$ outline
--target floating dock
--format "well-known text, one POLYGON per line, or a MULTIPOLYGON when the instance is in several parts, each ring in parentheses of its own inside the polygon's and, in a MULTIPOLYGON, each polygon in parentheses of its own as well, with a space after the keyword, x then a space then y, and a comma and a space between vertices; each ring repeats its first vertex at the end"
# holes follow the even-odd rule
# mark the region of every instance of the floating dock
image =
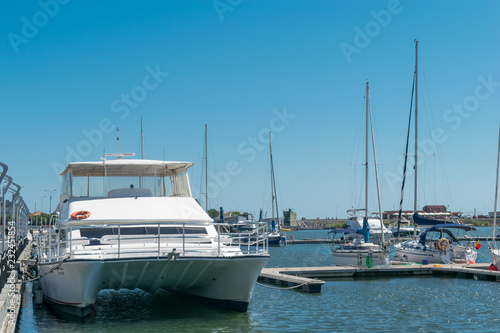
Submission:
POLYGON ((459 278, 471 278, 477 280, 500 281, 500 271, 492 271, 487 269, 491 264, 480 263, 476 264, 431 264, 427 265, 417 264, 399 264, 367 268, 333 266, 325 267, 303 267, 281 268, 267 268, 263 269, 258 280, 267 283, 274 283, 278 285, 287 285, 290 287, 302 287, 302 291, 316 293, 321 292, 321 287, 325 282, 319 278, 327 279, 344 278, 386 277, 417 276, 433 275, 436 276, 447 276, 459 278))
MULTIPOLYGON (((327 239, 312 239, 307 238, 303 239, 287 239, 286 242, 287 245, 306 244, 312 244, 331 243, 331 240, 327 239)), ((458 242, 459 241, 470 241, 474 242, 479 241, 491 241, 493 237, 480 236, 478 237, 473 237, 469 238, 463 237, 457 237, 458 242)), ((414 239, 415 238, 409 237, 401 237, 396 239, 400 242, 401 242, 414 239)), ((395 239, 397 238, 392 238, 395 239)))

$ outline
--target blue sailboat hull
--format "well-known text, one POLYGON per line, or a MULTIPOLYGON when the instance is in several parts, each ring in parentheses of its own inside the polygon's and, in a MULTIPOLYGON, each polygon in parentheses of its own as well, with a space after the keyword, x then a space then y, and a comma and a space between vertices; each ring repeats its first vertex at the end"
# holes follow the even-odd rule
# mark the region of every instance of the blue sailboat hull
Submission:
POLYGON ((280 234, 278 235, 269 235, 268 240, 268 245, 271 246, 278 247, 282 246, 286 246, 286 237, 280 234))

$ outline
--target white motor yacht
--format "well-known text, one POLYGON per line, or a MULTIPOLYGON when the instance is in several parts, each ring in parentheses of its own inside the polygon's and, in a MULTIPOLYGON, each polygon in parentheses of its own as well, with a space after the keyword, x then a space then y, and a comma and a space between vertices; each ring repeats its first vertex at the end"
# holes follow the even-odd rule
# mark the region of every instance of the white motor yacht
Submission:
POLYGON ((251 239, 238 233, 222 232, 227 229, 215 223, 192 197, 187 170, 194 163, 188 162, 168 162, 152 160, 124 159, 119 153, 109 155, 119 155, 117 160, 104 160, 97 162, 71 162, 62 173, 63 178, 57 227, 38 237, 38 270, 45 300, 64 312, 83 317, 93 314, 93 307, 100 289, 141 289, 148 292, 162 290, 187 296, 219 306, 240 311, 246 311, 256 281, 262 269, 269 259, 267 244, 267 224, 257 224, 251 239))

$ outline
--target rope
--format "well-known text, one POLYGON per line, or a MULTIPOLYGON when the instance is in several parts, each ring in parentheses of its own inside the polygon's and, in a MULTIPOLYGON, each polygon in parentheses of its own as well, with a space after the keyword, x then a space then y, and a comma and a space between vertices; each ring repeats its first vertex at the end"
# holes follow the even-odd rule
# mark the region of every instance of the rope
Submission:
POLYGON ((267 288, 281 290, 288 290, 298 288, 304 286, 302 285, 306 285, 310 282, 305 282, 301 284, 295 286, 289 287, 275 287, 264 284, 257 282, 255 283, 257 284, 267 288))
MULTIPOLYGON (((65 258, 50 270, 44 274, 40 276, 36 277, 35 278, 21 281, 22 283, 31 282, 32 282, 41 278, 50 273, 51 273, 60 267, 64 262, 68 258, 65 258)), ((29 272, 25 272, 27 273, 30 275, 32 275, 28 273, 29 272)))
POLYGON ((490 255, 490 252, 489 251, 479 257, 477 258, 476 259, 476 263, 477 261, 478 260, 488 255, 490 255))

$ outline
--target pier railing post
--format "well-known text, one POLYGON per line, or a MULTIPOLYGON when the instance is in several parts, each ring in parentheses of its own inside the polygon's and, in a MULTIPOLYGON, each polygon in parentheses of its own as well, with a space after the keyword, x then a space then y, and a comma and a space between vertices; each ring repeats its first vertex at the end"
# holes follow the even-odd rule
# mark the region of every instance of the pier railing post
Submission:
POLYGON ((118 258, 120 258, 121 240, 121 233, 120 224, 118 224, 118 258))
POLYGON ((182 226, 183 229, 181 230, 183 231, 182 236, 182 247, 183 257, 185 254, 185 223, 183 223, 182 226))
POLYGON ((6 217, 6 195, 12 183, 12 179, 10 176, 6 175, 5 174, 5 178, 7 179, 7 184, 2 190, 2 241, 2 252, 6 251, 5 250, 6 226, 6 222, 7 224, 6 217))
POLYGON ((69 255, 71 259, 72 255, 72 226, 70 226, 69 229, 69 236, 68 233, 66 237, 70 236, 69 237, 69 255))
POLYGON ((161 251, 161 236, 160 231, 161 233, 160 223, 158 223, 158 259, 159 259, 161 251))

